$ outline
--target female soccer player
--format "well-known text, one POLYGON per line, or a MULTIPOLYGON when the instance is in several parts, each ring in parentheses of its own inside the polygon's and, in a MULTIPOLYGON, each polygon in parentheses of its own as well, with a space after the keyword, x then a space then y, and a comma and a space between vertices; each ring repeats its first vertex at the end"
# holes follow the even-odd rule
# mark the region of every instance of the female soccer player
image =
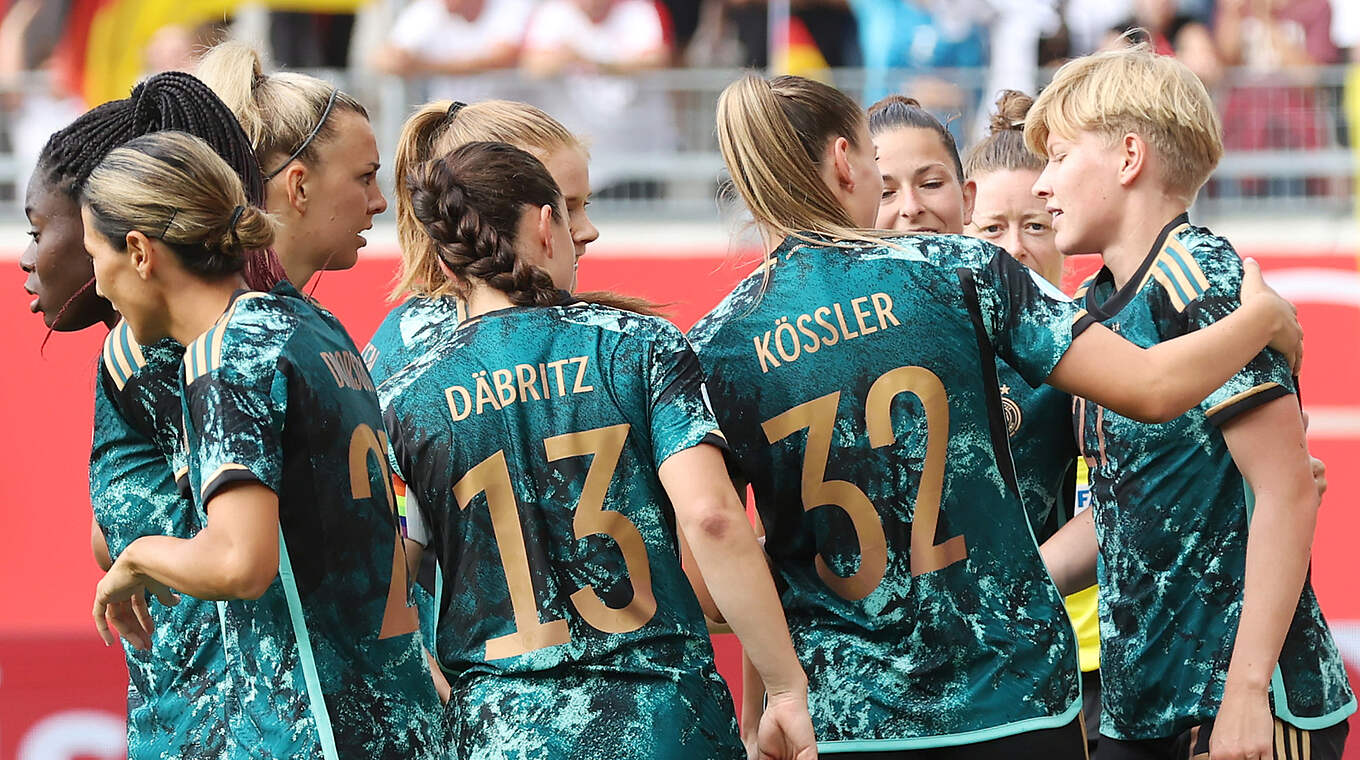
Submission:
MULTIPOLYGON (((578 260, 599 234, 586 213, 590 193, 588 154, 582 142, 548 114, 531 105, 513 101, 493 100, 470 104, 437 100, 422 107, 405 122, 395 156, 395 175, 403 179, 424 162, 441 157, 464 144, 476 141, 504 142, 531 153, 547 167, 566 197, 569 228, 578 260)), ((396 192, 397 228, 402 257, 391 300, 403 299, 380 324, 364 354, 377 384, 423 353, 439 335, 457 328, 461 313, 453 283, 439 267, 436 247, 413 212, 410 186, 400 180, 396 192)))
POLYGON ((808 79, 747 77, 724 90, 717 109, 720 146, 734 182, 773 250, 766 263, 692 330, 720 423, 754 492, 767 535, 766 550, 786 587, 782 598, 800 658, 809 671, 809 702, 823 751, 902 753, 951 745, 958 757, 1083 757, 1075 652, 1060 598, 1039 557, 1011 468, 993 358, 999 354, 1028 380, 1103 398, 1136 416, 1160 420, 1197 402, 1253 356, 1282 325, 1286 344, 1298 337, 1291 306, 1264 290, 1245 300, 1235 329, 1196 334, 1145 352, 1098 326, 995 246, 969 238, 923 235, 886 242, 871 232, 884 189, 864 114, 844 93, 808 79))
MULTIPOLYGON (((960 161, 953 139, 943 125, 913 100, 899 96, 888 97, 869 108, 869 123, 885 185, 877 226, 906 232, 923 223, 938 220, 945 234, 965 233, 997 244, 1054 286, 1060 285, 1064 259, 1054 243, 1051 216, 1030 190, 1044 165, 1024 144, 1022 129, 1032 98, 1009 90, 998 99, 988 134, 970 150, 966 161, 960 161)), ((1046 384, 1032 389, 1010 365, 996 361, 1001 403, 1020 491, 1037 540, 1042 543, 1074 515, 1077 486, 1074 481, 1078 455, 1072 429, 1072 397, 1046 384)), ((1089 745, 1099 734, 1099 639, 1094 586, 1066 600, 1077 634, 1085 720, 1089 745)))
POLYGON ((361 234, 372 226, 372 218, 388 207, 375 179, 380 163, 376 140, 365 109, 358 101, 318 78, 290 71, 265 75, 258 52, 241 42, 224 42, 211 49, 201 61, 196 73, 232 108, 254 147, 266 185, 268 211, 281 223, 274 247, 291 281, 301 290, 318 271, 350 269, 357 262, 358 250, 367 243, 361 234))
POLYGON ((415 611, 406 605, 406 575, 397 528, 380 410, 357 351, 338 323, 283 282, 272 294, 241 290, 246 250, 265 248, 273 241, 274 221, 246 201, 238 179, 201 141, 181 133, 163 132, 135 139, 110 153, 90 177, 82 197, 86 247, 91 253, 99 290, 124 316, 136 341, 145 344, 169 337, 187 347, 182 372, 190 484, 202 525, 192 538, 148 535, 129 543, 97 587, 95 623, 106 638, 105 606, 128 599, 142 616, 141 592, 166 593, 165 586, 198 598, 222 600, 222 626, 228 657, 226 712, 238 751, 273 757, 442 757, 436 697, 417 640, 415 611))
POLYGON ((677 530, 684 530, 718 601, 770 686, 769 713, 761 728, 761 749, 768 757, 815 757, 815 746, 805 700, 805 679, 790 644, 774 588, 726 470, 716 424, 704 401, 699 364, 680 332, 662 319, 578 301, 567 293, 575 277, 576 254, 562 192, 539 160, 514 146, 479 141, 422 166, 411 176, 412 204, 469 314, 452 337, 431 349, 381 388, 395 462, 421 507, 408 514, 408 529, 436 551, 445 577, 437 654, 454 690, 448 709, 454 755, 471 760, 515 756, 571 757, 742 758, 730 697, 716 670, 702 613, 679 564, 677 530))
MULTIPOLYGON (((93 508, 92 545, 105 570, 130 542, 143 535, 162 534, 188 537, 196 529, 192 502, 178 493, 173 473, 184 461, 178 376, 183 347, 169 339, 142 347, 132 340, 110 304, 95 293, 93 269, 84 245, 78 197, 90 173, 112 147, 140 133, 176 128, 203 137, 239 173, 252 203, 262 203, 263 187, 250 144, 226 106, 201 82, 187 74, 172 72, 152 77, 134 89, 130 98, 99 106, 52 136, 44 147, 25 202, 33 241, 21 260, 37 309, 55 330, 78 330, 100 322, 111 325, 96 383, 94 439, 90 462, 90 491, 93 508)), ((158 630, 154 636, 142 628, 127 605, 117 605, 109 619, 123 632, 129 674, 127 730, 129 758, 220 758, 226 741, 226 724, 216 719, 223 706, 220 626, 214 604, 186 598, 173 608, 149 601, 149 618, 158 630)), ((272 255, 262 251, 252 255, 244 276, 253 288, 269 288, 283 275, 272 255)))

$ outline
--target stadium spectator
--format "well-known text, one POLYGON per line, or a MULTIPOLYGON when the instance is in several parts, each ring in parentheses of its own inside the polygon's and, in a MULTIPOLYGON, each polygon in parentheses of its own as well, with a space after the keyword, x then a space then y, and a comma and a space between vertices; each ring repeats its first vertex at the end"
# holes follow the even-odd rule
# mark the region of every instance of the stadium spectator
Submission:
POLYGON ((475 74, 514 67, 517 63, 521 43, 533 9, 533 0, 414 0, 396 19, 387 40, 371 57, 371 65, 384 73, 405 77, 434 77, 429 83, 429 97, 469 102, 505 95, 503 91, 475 74))
MULTIPOLYGON (((855 17, 847 0, 791 0, 791 16, 807 29, 820 53, 830 67, 857 66, 862 62, 855 17)), ((769 64, 769 34, 768 3, 764 0, 724 0, 725 16, 734 29, 742 50, 741 67, 766 68, 769 64)))
POLYGON ((1109 48, 1123 43, 1124 36, 1133 30, 1142 30, 1156 53, 1176 57, 1201 79, 1206 87, 1213 88, 1224 76, 1224 65, 1209 27, 1196 16, 1182 11, 1178 0, 1133 0, 1133 14, 1112 27, 1104 47, 1109 48))
MULTIPOLYGON (((1224 114, 1224 144, 1229 150, 1248 151, 1281 150, 1315 150, 1335 143, 1334 127, 1319 100, 1318 77, 1312 67, 1336 63, 1340 54, 1331 37, 1331 5, 1325 0, 1220 0, 1216 20, 1216 36, 1226 64, 1242 68, 1242 78, 1227 96, 1224 114)), ((1292 193, 1305 188, 1292 188, 1287 179, 1268 182, 1258 177, 1243 180, 1241 190, 1251 196, 1273 191, 1292 193)), ((1309 194, 1325 193, 1325 179, 1314 177, 1305 179, 1309 194)))
MULTIPOLYGON (((532 99, 546 111, 557 116, 568 129, 620 154, 636 151, 668 150, 674 143, 676 127, 668 93, 634 74, 666 66, 670 61, 670 46, 661 10, 653 0, 546 0, 533 14, 525 38, 521 67, 530 77, 555 80, 544 84, 532 99)), ((628 170, 602 168, 600 185, 628 179, 628 170)))

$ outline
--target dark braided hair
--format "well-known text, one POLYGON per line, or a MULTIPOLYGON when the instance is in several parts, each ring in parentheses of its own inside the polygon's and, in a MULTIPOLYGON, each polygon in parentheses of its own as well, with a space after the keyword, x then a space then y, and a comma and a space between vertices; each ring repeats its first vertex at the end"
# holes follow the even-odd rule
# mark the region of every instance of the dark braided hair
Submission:
POLYGON ((546 306, 559 302, 561 294, 546 271, 518 257, 515 246, 517 230, 525 207, 552 206, 554 219, 562 219, 563 200, 560 189, 542 163, 531 154, 507 144, 495 142, 471 142, 460 147, 444 157, 424 163, 407 175, 414 213, 436 245, 439 256, 458 279, 474 278, 507 295, 513 303, 523 306, 546 306))
MULTIPOLYGON (((239 176, 249 204, 263 208, 265 195, 259 165, 247 136, 226 104, 202 81, 185 72, 165 72, 148 78, 135 87, 129 98, 110 102, 94 108, 51 136, 39 157, 38 169, 49 183, 77 202, 92 172, 112 150, 140 135, 169 130, 185 132, 205 141, 239 176)), ((283 270, 272 251, 262 250, 250 255, 242 273, 248 285, 254 289, 267 290, 285 277, 283 270)))
POLYGON ((890 95, 871 105, 868 110, 870 134, 876 136, 899 128, 914 128, 932 130, 952 157, 957 178, 961 184, 965 179, 963 166, 956 142, 944 124, 922 107, 916 99, 899 95, 890 95))

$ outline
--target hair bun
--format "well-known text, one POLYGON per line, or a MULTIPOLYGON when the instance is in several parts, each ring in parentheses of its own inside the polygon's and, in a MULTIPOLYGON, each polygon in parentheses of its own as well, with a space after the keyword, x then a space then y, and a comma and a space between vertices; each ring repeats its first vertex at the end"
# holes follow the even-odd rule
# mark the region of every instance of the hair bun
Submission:
POLYGON ((897 94, 884 97, 872 105, 868 111, 871 116, 879 112, 895 106, 902 106, 917 109, 922 109, 920 102, 916 99, 911 97, 897 94))
POLYGON ((1022 92, 1014 90, 1003 90, 996 101, 995 110, 989 121, 989 134, 995 134, 1011 130, 1018 131, 1023 130, 1025 119, 1034 101, 1032 97, 1022 92))

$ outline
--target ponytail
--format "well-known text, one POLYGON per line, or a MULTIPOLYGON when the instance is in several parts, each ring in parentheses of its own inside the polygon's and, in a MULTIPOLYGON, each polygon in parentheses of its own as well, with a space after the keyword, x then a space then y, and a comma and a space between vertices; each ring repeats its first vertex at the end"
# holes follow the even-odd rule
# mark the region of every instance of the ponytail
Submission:
POLYGON ((970 180, 992 172, 1007 170, 1016 171, 1020 170, 1041 171, 1045 165, 1043 159, 1031 152, 1025 142, 1023 130, 1028 112, 1034 101, 1031 97, 1015 90, 1004 90, 996 101, 996 109, 990 119, 989 134, 970 149, 964 165, 966 177, 970 180))

